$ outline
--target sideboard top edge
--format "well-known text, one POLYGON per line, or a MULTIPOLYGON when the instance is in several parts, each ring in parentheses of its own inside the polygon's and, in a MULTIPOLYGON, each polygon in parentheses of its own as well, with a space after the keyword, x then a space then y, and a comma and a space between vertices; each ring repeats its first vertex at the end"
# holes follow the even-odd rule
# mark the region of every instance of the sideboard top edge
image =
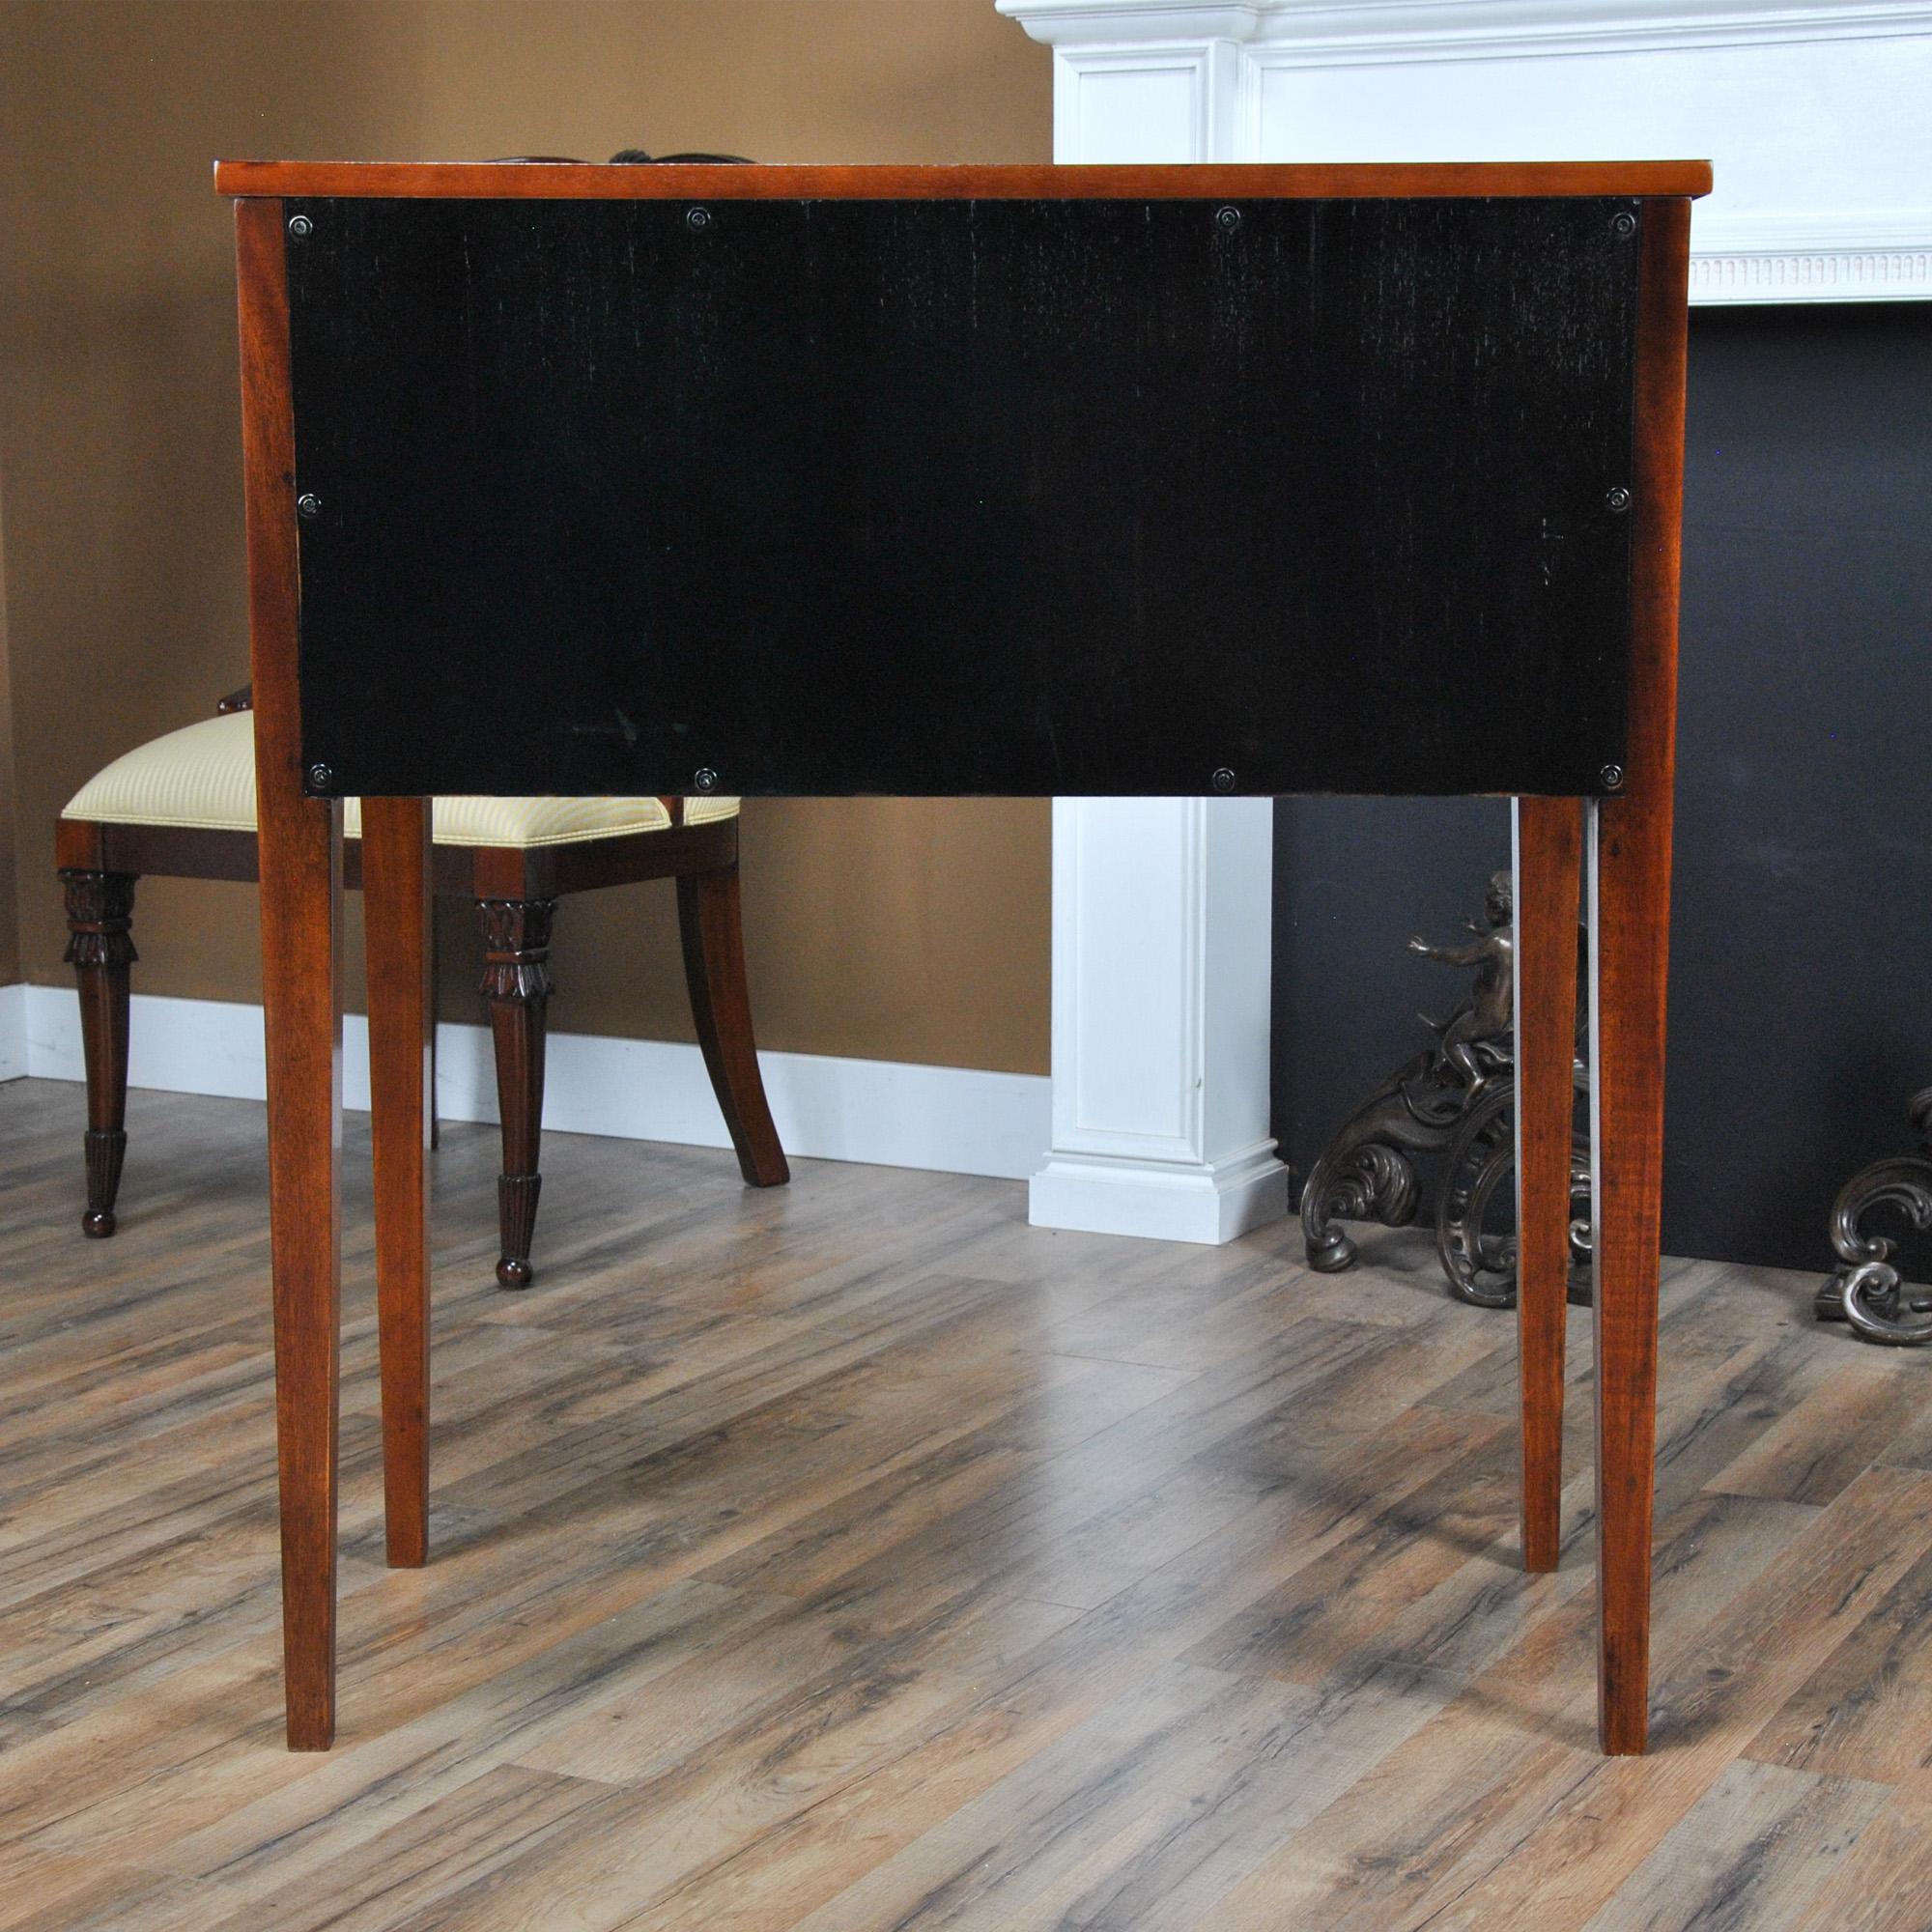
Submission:
POLYGON ((1704 160, 1445 163, 1028 165, 899 166, 886 165, 493 162, 425 163, 221 160, 214 163, 214 191, 230 197, 551 199, 1158 199, 1234 195, 1293 199, 1452 198, 1616 196, 1699 197, 1711 191, 1711 164, 1704 160))

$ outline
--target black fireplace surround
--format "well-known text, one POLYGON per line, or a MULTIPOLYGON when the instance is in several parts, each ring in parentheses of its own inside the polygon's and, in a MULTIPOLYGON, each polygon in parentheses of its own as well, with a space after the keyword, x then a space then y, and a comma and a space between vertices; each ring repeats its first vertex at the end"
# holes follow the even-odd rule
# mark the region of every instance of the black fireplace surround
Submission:
MULTIPOLYGON (((1903 1101, 1932 1077, 1932 303, 1823 304, 1693 310, 1690 346, 1676 865, 1672 937, 1664 1218, 1665 1252, 1807 1269, 1830 1267, 1825 1217, 1843 1179, 1874 1155, 1904 1149, 1903 1101)), ((1275 808, 1274 1125, 1298 1188, 1328 1135, 1370 1086, 1429 1039, 1415 1013, 1444 1011, 1461 987, 1404 950, 1409 934, 1453 931, 1509 851, 1508 807, 1503 802, 1298 799, 1275 808)))

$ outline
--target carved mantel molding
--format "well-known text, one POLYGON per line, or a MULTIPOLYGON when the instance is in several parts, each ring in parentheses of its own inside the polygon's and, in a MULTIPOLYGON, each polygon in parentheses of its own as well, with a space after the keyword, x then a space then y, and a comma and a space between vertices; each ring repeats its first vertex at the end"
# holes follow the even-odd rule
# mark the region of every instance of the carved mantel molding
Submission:
POLYGON ((1807 0, 1804 5, 1753 6, 1739 0, 996 0, 1000 10, 1055 49, 1056 151, 1094 159, 1349 160, 1705 157, 1714 160, 1717 190, 1693 214, 1692 301, 1703 303, 1918 299, 1932 297, 1932 144, 1924 133, 1932 85, 1932 0, 1807 0))

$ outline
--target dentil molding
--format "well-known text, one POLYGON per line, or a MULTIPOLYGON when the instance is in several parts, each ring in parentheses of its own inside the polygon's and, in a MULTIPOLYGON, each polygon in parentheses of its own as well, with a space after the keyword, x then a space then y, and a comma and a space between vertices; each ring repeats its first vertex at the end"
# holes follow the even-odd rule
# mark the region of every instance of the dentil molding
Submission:
POLYGON ((1725 0, 1259 0, 1237 5, 1151 0, 997 0, 999 9, 1055 50, 1056 152, 1096 160, 1465 160, 1710 157, 1718 186, 1693 214, 1691 298, 1701 303, 1904 299, 1932 298, 1932 0, 1809 0, 1809 5, 1754 7, 1725 0))

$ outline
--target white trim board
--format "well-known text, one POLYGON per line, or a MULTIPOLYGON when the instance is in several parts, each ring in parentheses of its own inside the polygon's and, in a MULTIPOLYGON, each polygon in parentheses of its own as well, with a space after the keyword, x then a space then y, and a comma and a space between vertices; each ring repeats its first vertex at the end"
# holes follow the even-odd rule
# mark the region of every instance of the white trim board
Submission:
POLYGON ((28 988, 23 982, 0 986, 0 1082, 26 1076, 28 1070, 27 1027, 26 1016, 28 988))
MULTIPOLYGON (((1037 1167, 1051 1133, 1050 1083, 1047 1077, 813 1055, 762 1052, 759 1060, 780 1138, 791 1155, 1024 1179, 1037 1167)), ((729 1145, 697 1046, 552 1032, 549 1036, 544 1118, 546 1129, 712 1147, 729 1145)), ((136 995, 131 999, 130 1087, 260 1100, 266 1090, 260 1006, 136 995)), ((71 991, 56 987, 0 987, 0 1075, 80 1080, 83 1072, 77 1004, 71 991), (9 1013, 17 1045, 9 1059, 9 1013)), ((487 1027, 444 1022, 438 1031, 438 1111, 444 1121, 495 1122, 497 1118, 492 1047, 487 1027)), ((366 1022, 358 1015, 344 1015, 344 1105, 363 1111, 368 1103, 366 1022)))

